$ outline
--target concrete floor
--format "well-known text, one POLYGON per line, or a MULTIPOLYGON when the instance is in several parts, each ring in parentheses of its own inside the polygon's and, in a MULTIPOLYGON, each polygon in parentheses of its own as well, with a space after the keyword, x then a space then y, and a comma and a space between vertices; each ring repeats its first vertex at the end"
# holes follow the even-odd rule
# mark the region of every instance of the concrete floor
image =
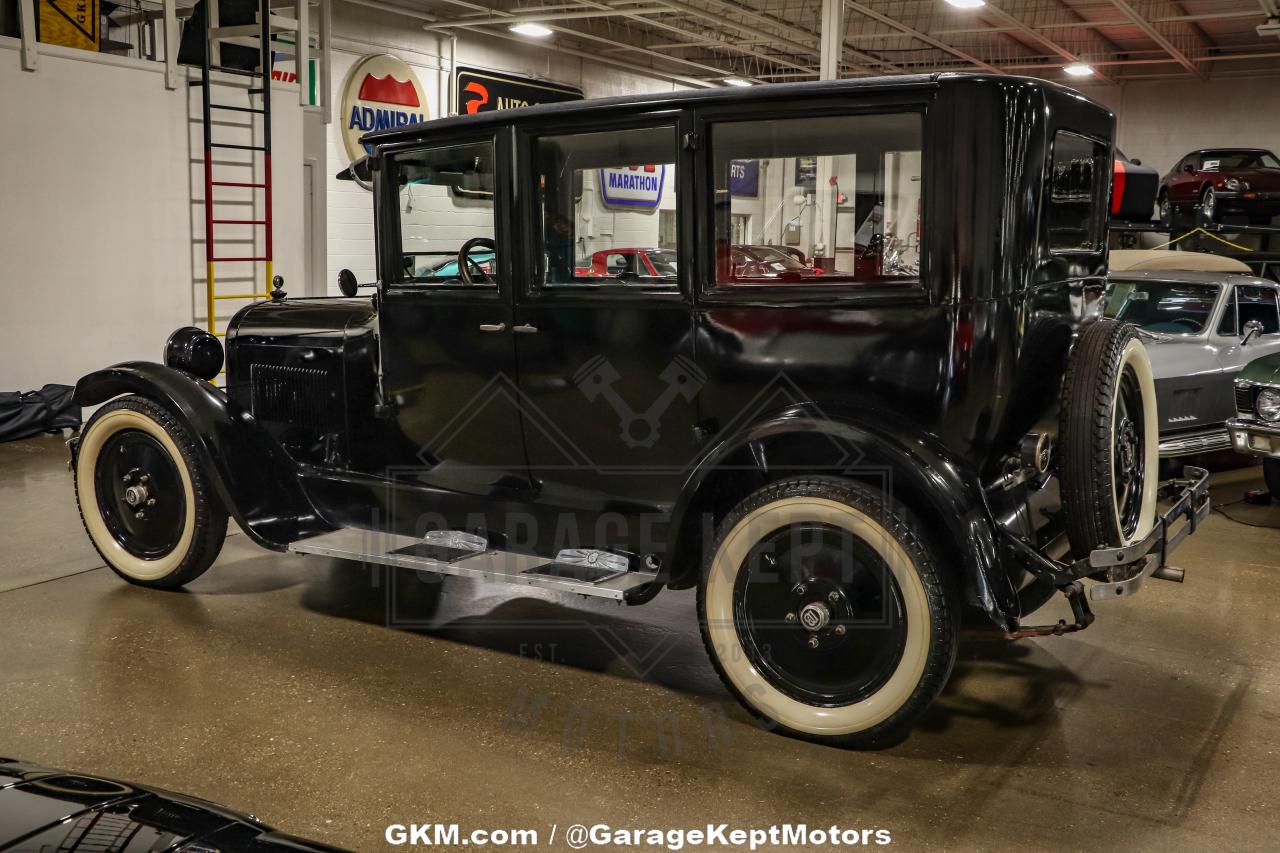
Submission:
MULTIPOLYGON (((260 551, 235 531, 214 568, 184 594, 129 587, 103 567, 80 528, 61 441, 43 438, 0 446, 0 754, 179 790, 252 812, 280 829, 360 851, 387 849, 382 833, 389 822, 460 822, 463 826, 561 828, 577 822, 660 828, 725 822, 746 827, 788 822, 887 829, 904 849, 1162 850, 1274 849, 1280 828, 1280 658, 1275 651, 1280 605, 1280 508, 1229 507, 1252 527, 1216 513, 1176 555, 1189 574, 1184 586, 1153 581, 1138 598, 1099 606, 1096 626, 1079 635, 1015 643, 975 641, 964 647, 948 690, 905 744, 881 753, 841 752, 758 731, 718 684, 698 638, 692 593, 665 593, 643 609, 567 601, 504 587, 447 583, 433 618, 424 623, 432 590, 412 578, 395 585, 396 628, 387 626, 388 584, 359 566, 260 551)), ((1260 472, 1248 468, 1217 477, 1215 501, 1235 500, 1260 472)))

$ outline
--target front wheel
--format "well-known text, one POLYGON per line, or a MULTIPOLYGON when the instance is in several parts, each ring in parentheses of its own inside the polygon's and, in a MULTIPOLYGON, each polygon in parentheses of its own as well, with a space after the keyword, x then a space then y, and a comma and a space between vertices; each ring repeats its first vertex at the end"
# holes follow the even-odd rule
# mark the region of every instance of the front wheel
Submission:
POLYGON ((227 529, 227 514, 212 492, 193 441, 185 426, 165 408, 143 397, 133 396, 116 400, 99 409, 84 428, 77 453, 74 481, 81 518, 93 545, 109 567, 128 582, 163 589, 179 588, 205 572, 220 553, 227 529))
POLYGON ((1173 207, 1170 201, 1167 193, 1162 193, 1158 200, 1159 221, 1161 225, 1167 228, 1173 226, 1174 212, 1173 207))
POLYGON ((888 497, 863 485, 833 478, 795 478, 768 485, 747 497, 721 523, 698 590, 698 609, 703 638, 715 668, 731 693, 768 726, 804 739, 852 748, 877 748, 898 742, 942 690, 954 664, 959 620, 956 603, 935 556, 910 513, 888 497))
POLYGON ((1204 222, 1209 223, 1214 223, 1217 211, 1216 206, 1216 192, 1212 186, 1207 186, 1203 191, 1201 198, 1201 212, 1204 222))

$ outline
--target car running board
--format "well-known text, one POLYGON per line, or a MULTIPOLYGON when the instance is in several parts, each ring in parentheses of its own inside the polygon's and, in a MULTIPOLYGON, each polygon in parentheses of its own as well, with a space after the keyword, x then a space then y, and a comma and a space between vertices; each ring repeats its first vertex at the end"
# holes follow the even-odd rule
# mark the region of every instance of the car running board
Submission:
POLYGON ((537 556, 486 548, 483 540, 436 536, 422 539, 392 533, 354 528, 344 528, 291 543, 289 550, 296 553, 320 555, 491 582, 521 584, 550 590, 623 601, 629 593, 654 581, 657 573, 620 569, 615 561, 601 558, 591 559, 590 555, 619 556, 601 551, 565 551, 555 560, 537 556))

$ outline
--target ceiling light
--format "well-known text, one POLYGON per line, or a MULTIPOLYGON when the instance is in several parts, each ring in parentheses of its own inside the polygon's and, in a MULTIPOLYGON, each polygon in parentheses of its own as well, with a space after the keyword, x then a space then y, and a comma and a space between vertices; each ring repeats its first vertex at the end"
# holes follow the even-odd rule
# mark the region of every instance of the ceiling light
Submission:
POLYGON ((985 5, 985 0, 946 0, 946 2, 954 7, 964 9, 972 9, 981 7, 985 5))
POLYGON ((525 36, 537 38, 544 38, 550 36, 553 31, 548 27, 536 22, 523 22, 510 25, 508 30, 525 36))
POLYGON ((723 81, 727 86, 746 87, 753 85, 754 84, 750 81, 740 77, 726 77, 723 81))
POLYGON ((1094 69, 1086 63, 1082 62, 1076 62, 1064 67, 1064 71, 1069 75, 1075 77, 1086 77, 1094 74, 1094 69))

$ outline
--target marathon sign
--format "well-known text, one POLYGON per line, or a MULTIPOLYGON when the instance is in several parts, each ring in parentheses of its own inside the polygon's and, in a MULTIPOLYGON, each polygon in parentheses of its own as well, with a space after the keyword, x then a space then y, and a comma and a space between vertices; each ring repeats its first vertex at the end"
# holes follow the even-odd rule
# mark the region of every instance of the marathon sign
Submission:
POLYGON ((455 95, 456 113, 464 115, 543 104, 582 100, 584 96, 581 89, 563 84, 533 79, 511 74, 469 67, 459 67, 455 76, 455 95))
POLYGON ((366 133, 419 123, 429 118, 425 92, 412 69, 400 59, 387 55, 375 55, 362 58, 351 69, 344 84, 341 108, 343 142, 349 161, 354 162, 370 152, 358 141, 366 133))
POLYGON ((616 168, 600 168, 601 197, 606 205, 642 208, 658 208, 662 193, 665 174, 665 165, 648 165, 616 168))

